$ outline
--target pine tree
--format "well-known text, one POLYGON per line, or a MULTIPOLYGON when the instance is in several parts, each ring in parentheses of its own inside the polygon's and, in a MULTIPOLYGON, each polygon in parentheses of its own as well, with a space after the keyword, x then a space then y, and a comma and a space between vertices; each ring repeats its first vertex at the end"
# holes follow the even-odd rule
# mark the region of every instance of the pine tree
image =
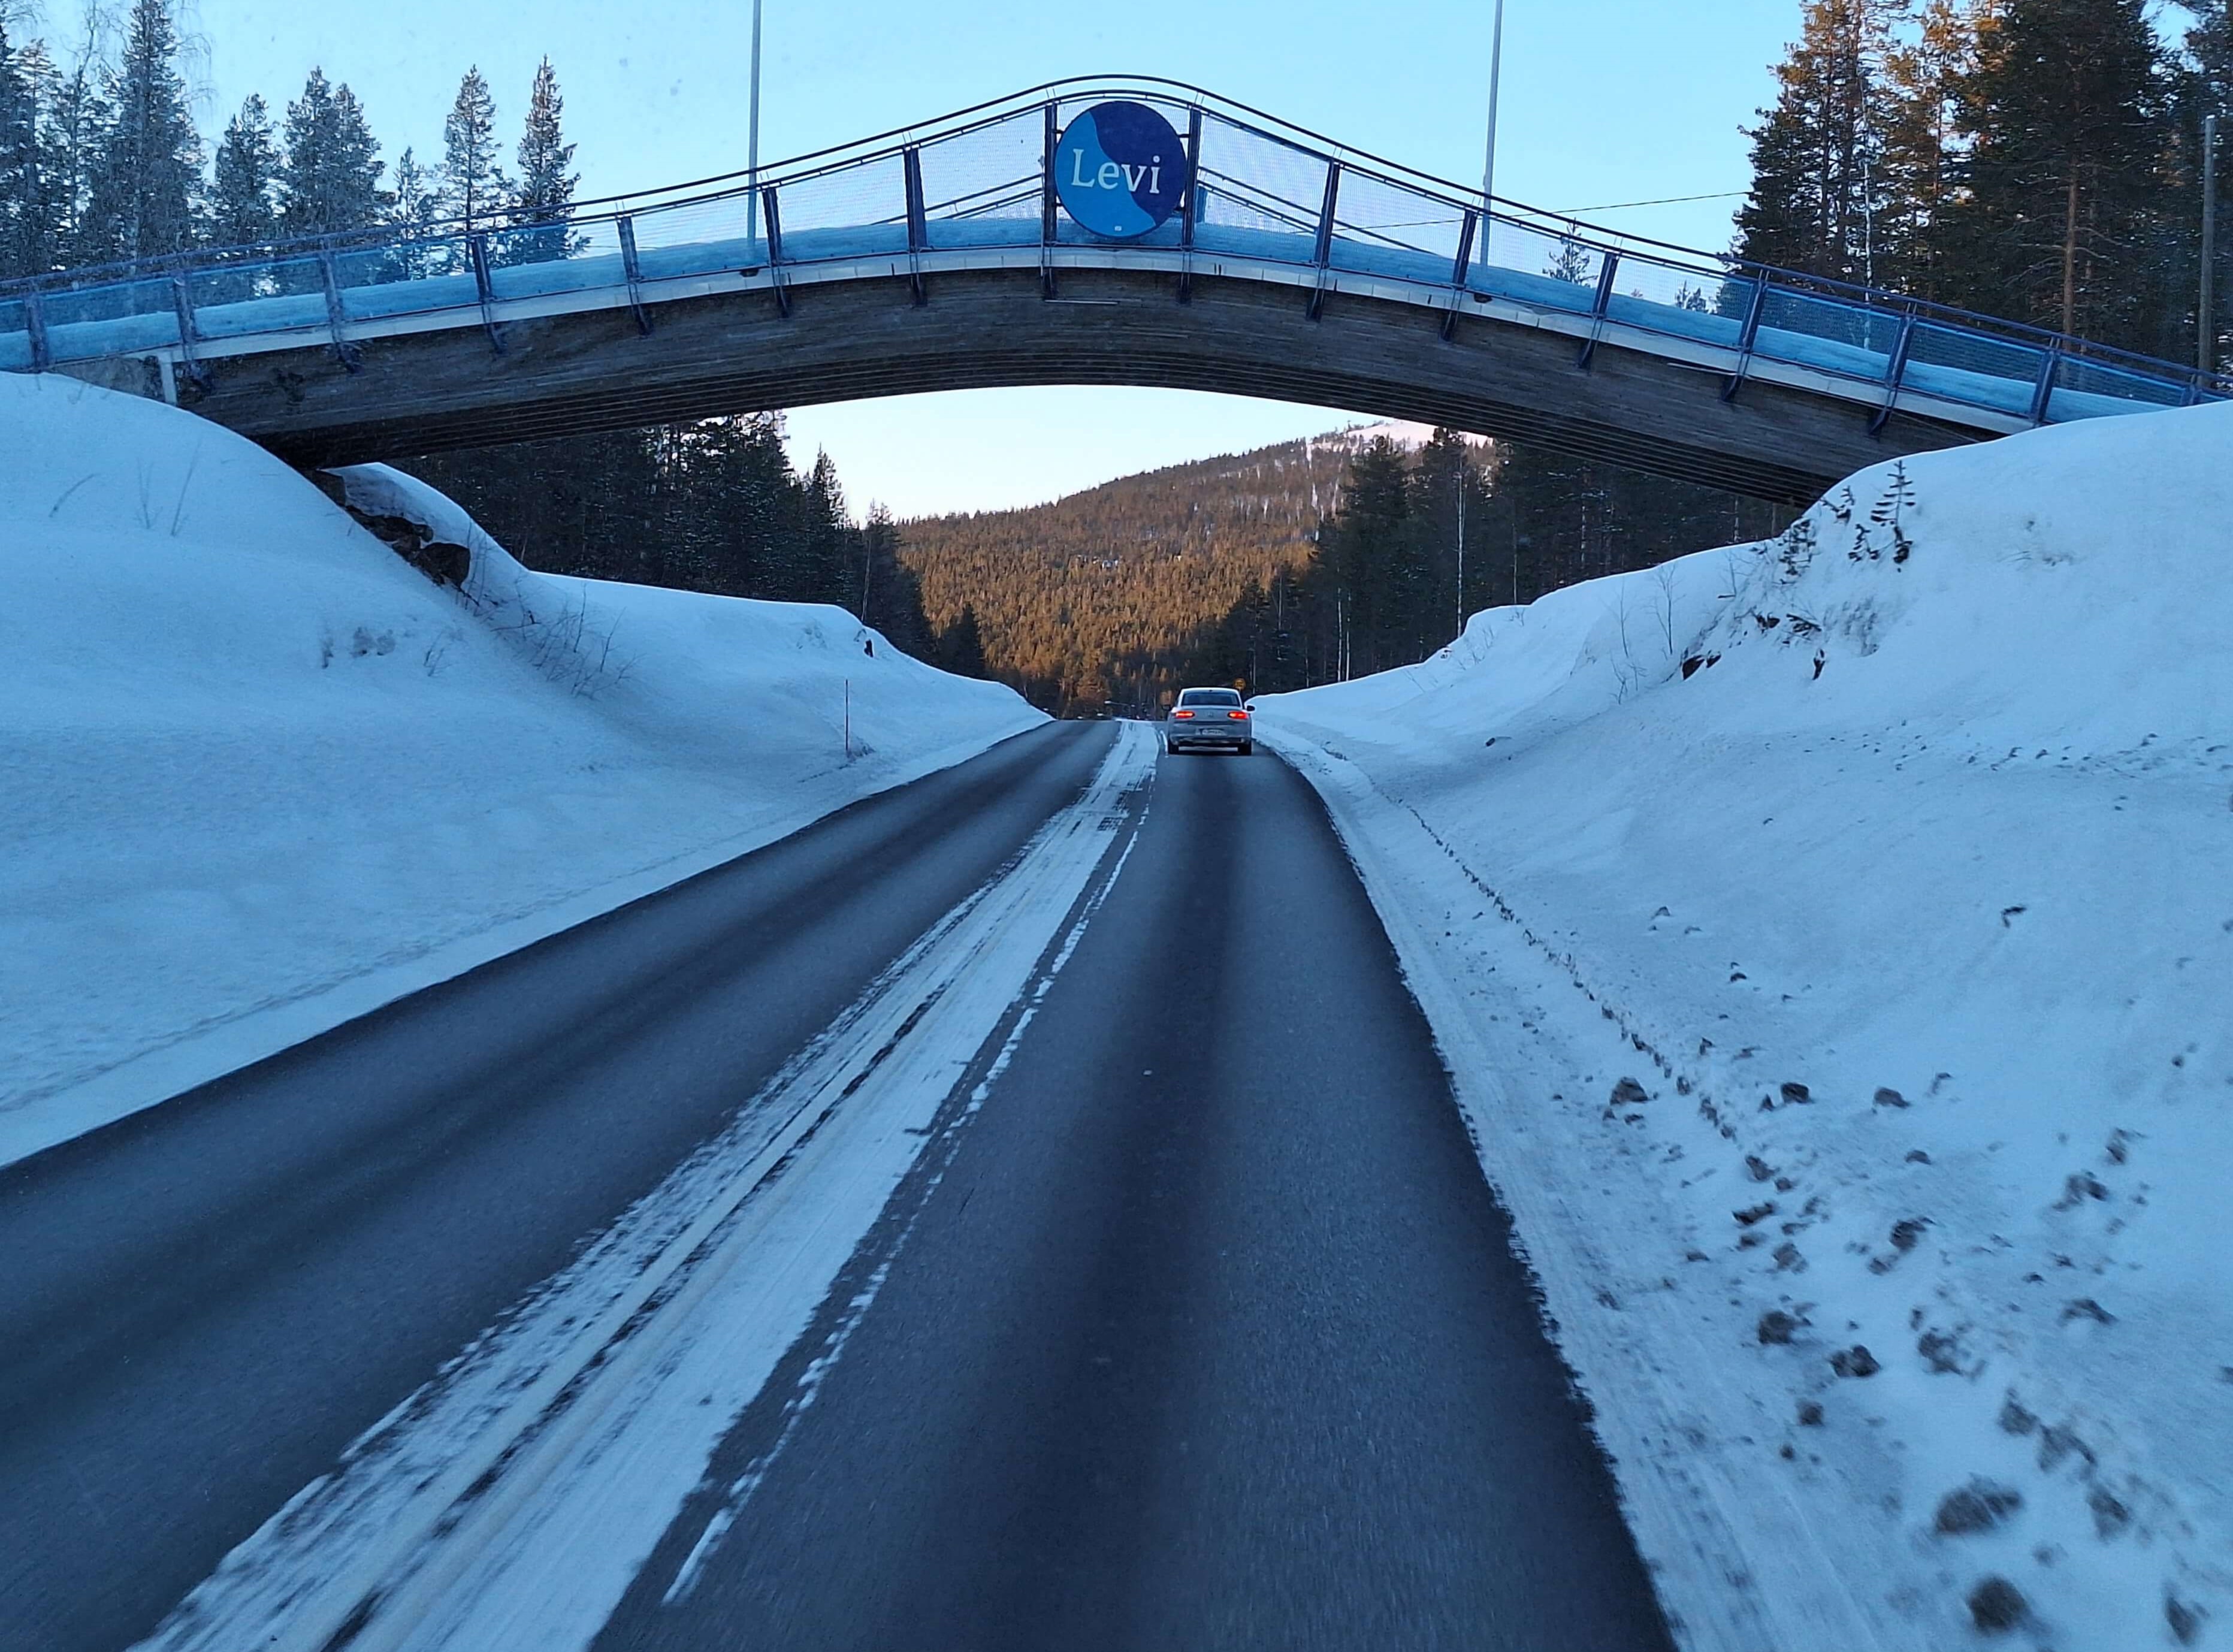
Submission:
POLYGON ((509 237, 508 261, 522 263, 561 259, 577 249, 566 229, 579 174, 567 172, 576 146, 563 141, 562 127, 563 101, 551 62, 546 55, 540 62, 534 79, 525 127, 517 153, 520 173, 514 193, 517 222, 531 227, 527 233, 509 237))
POLYGON ((278 214, 276 198, 282 161, 264 99, 251 94, 228 124, 216 154, 209 203, 209 237, 217 247, 244 246, 270 240, 277 231, 278 214))
POLYGON ((2140 0, 2008 0, 1981 40, 1977 67, 1968 79, 1962 117, 1973 147, 1963 166, 1966 195, 1958 214, 1978 260, 1960 302, 2112 342, 2145 347, 2152 311, 2165 301, 2147 254, 2158 240, 2165 155, 2169 148, 2167 68, 2140 0))
POLYGON ((1778 100, 1752 131, 1754 178, 1748 200, 1738 211, 1739 255, 1749 260, 1856 283, 1870 283, 1874 274, 1875 224, 1883 202, 1886 113, 1879 89, 1879 67, 1889 40, 1887 8, 1878 0, 1808 0, 1802 15, 1801 36, 1777 69, 1778 100))
POLYGON ((301 96, 289 105, 283 129, 286 157, 280 173, 281 227, 288 237, 325 235, 379 224, 386 207, 378 185, 384 166, 361 106, 347 85, 331 86, 320 68, 311 69, 301 96))
POLYGON ((83 256, 132 259, 183 250, 195 239, 195 207, 204 155, 188 107, 186 88, 176 62, 180 47, 169 0, 133 0, 120 59, 106 88, 107 118, 94 164, 83 256))
POLYGON ((498 227, 512 202, 514 189, 499 165, 492 95, 476 66, 465 73, 444 126, 445 153, 439 195, 443 215, 470 232, 498 227))
POLYGON ((1925 0, 1914 36, 1893 46, 1885 56, 1884 76, 1890 94, 1882 155, 1883 201, 1875 236, 1878 283, 1923 298, 1943 299, 1960 257, 1952 210, 1958 196, 1962 163, 1967 149, 1962 126, 1966 87, 1976 68, 1980 28, 1995 0, 1925 0))

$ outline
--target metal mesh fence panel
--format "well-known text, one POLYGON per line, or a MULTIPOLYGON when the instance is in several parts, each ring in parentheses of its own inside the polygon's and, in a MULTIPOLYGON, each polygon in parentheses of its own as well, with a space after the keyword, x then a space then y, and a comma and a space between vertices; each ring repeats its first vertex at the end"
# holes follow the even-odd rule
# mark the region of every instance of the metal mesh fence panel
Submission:
POLYGON ((112 282, 43 293, 42 303, 52 358, 57 361, 81 360, 161 348, 179 343, 174 291, 167 276, 112 282))
POLYGON ((1450 281, 1462 230, 1463 209, 1365 173, 1345 170, 1338 181, 1331 261, 1338 267, 1441 284, 1450 281))
POLYGON ((2049 419, 2061 420, 2115 411, 2113 404, 2120 402, 2161 406, 2184 406, 2188 400, 2187 386, 2119 366, 2065 356, 2058 364, 2055 392, 2049 400, 2049 419))
POLYGON ((1845 376, 1880 380, 1886 374, 1903 318, 1893 313, 1850 302, 1772 288, 1765 299, 1755 351, 1761 355, 1814 367, 1845 376))
POLYGON ((1724 309, 1725 275, 1720 270, 1629 255, 1618 259, 1606 309, 1609 319, 1669 336, 1687 338, 1734 347, 1740 340, 1743 312, 1741 302, 1734 315, 1724 309))
MULTIPOLYGON (((740 268, 765 262, 765 229, 745 192, 739 191, 715 197, 643 211, 632 216, 644 277, 654 280, 711 273, 728 268, 740 268)), ((786 200, 785 227, 790 224, 786 200)))
POLYGON ((831 172, 803 179, 784 186, 778 198, 785 262, 906 252, 907 247, 907 201, 903 161, 897 153, 831 172))
POLYGON ((1477 244, 1475 262, 1470 266, 1470 286, 1531 304, 1566 310, 1587 311, 1592 305, 1603 257, 1597 249, 1574 238, 1534 226, 1499 219, 1491 224, 1485 248, 1477 244))
POLYGON ((28 370, 33 366, 28 299, 0 297, 0 370, 28 370))
POLYGON ((2043 348, 1930 322, 1917 322, 1911 336, 1903 385, 1923 393, 2015 413, 2028 414, 2046 355, 2043 348))
POLYGON ((1314 237, 1323 205, 1327 169, 1325 160, 1227 120, 1206 115, 1197 175, 1202 196, 1197 212, 1198 226, 1265 235, 1314 237))
POLYGON ((988 216, 1038 218, 1045 123, 1044 110, 1034 107, 987 126, 924 145, 918 151, 927 217, 932 220, 988 216))

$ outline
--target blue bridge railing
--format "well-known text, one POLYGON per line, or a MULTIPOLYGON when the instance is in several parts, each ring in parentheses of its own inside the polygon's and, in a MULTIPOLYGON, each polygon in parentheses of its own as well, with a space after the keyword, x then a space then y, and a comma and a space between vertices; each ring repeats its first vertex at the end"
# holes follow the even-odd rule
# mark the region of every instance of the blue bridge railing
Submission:
POLYGON ((1783 362, 1880 398, 1879 421, 1903 395, 1982 414, 1999 428, 2233 398, 2233 380, 2007 321, 1598 229, 1500 200, 1370 156, 1188 86, 1152 79, 1056 82, 940 120, 745 173, 573 206, 561 218, 451 223, 413 233, 385 228, 54 273, 0 284, 0 369, 36 370, 97 359, 160 354, 198 377, 202 357, 322 339, 352 361, 351 338, 422 315, 490 324, 511 301, 623 290, 640 315, 675 283, 739 271, 765 277, 778 293, 818 266, 954 251, 1109 246, 1055 211, 1046 168, 1054 132, 1093 101, 1123 96, 1160 107, 1195 146, 1196 187, 1172 220, 1127 246, 1294 267, 1321 292, 1350 276, 1394 283, 1449 303, 1505 302, 1575 319, 1592 340, 1605 327, 1680 348, 1711 346, 1732 393, 1755 362, 1783 362))

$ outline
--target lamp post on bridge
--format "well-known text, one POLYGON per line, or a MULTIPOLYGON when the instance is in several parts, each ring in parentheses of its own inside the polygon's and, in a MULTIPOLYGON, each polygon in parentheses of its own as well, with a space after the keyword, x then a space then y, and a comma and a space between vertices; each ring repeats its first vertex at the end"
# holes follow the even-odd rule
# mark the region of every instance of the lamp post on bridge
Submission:
POLYGON ((2215 373, 2217 356, 2213 307, 2214 245, 2216 228, 2215 153, 2218 116, 2214 113, 2205 115, 2203 137, 2201 249, 2197 322, 2197 367, 2204 374, 2215 373))
POLYGON ((761 68, 762 0, 753 0, 750 74, 748 129, 748 195, 747 244, 758 238, 758 163, 761 68))
POLYGON ((1501 75, 1501 47, 1505 0, 1494 0, 1492 30, 1492 47, 1488 107, 1487 135, 1483 179, 1483 216, 1477 246, 1480 260, 1486 266, 1489 261, 1489 246, 1493 227, 1493 188, 1497 129, 1499 86, 1501 75))

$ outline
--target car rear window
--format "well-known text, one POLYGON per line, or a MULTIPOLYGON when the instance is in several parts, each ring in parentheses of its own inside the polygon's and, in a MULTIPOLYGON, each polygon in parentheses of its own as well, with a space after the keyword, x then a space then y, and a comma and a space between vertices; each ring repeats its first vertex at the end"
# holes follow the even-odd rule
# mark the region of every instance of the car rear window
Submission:
POLYGON ((1236 706, 1241 704, 1240 694, 1234 690, 1214 689, 1195 689, 1182 692, 1177 703, 1183 706, 1236 706))

